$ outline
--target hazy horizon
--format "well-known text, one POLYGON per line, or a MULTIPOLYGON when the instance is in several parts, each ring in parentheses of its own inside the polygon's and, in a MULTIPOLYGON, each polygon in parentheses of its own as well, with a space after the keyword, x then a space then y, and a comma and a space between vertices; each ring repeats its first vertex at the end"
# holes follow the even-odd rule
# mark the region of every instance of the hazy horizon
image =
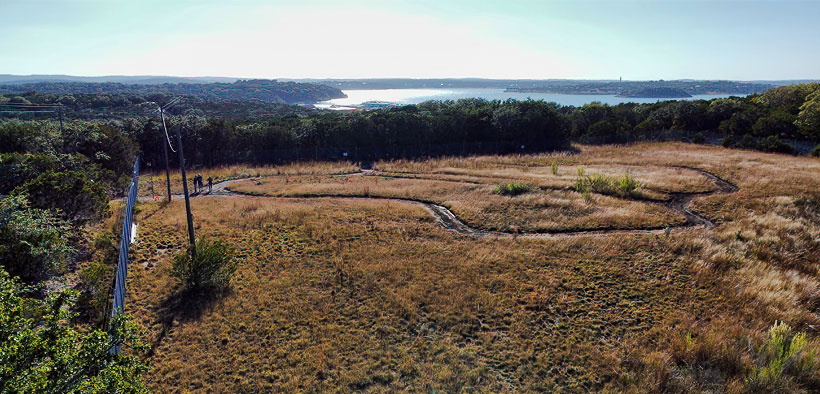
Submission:
POLYGON ((820 3, 813 1, 750 2, 732 1, 562 1, 542 2, 442 1, 332 2, 324 0, 294 1, 182 1, 169 4, 156 1, 10 1, 0 5, 0 73, 22 75, 222 77, 280 79, 459 78, 510 79, 663 80, 679 79, 760 81, 817 79, 820 56, 815 38, 820 36, 820 26, 814 20, 820 12, 820 3))

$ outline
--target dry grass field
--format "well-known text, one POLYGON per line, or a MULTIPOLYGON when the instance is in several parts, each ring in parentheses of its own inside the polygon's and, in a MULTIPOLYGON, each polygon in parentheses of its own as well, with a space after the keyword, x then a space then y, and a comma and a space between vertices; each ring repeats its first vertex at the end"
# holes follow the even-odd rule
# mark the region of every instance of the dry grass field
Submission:
MULTIPOLYGON (((228 165, 211 168, 190 168, 186 170, 190 189, 192 189, 192 179, 195 174, 202 174, 206 188, 207 186, 207 179, 210 175, 215 183, 229 180, 279 175, 342 174, 360 170, 356 165, 348 162, 308 162, 294 165, 267 166, 228 165)), ((153 191, 155 195, 165 196, 167 192, 165 169, 156 170, 143 173, 140 177, 139 196, 151 196, 153 191)), ((170 167, 171 194, 183 194, 183 189, 180 171, 175 167, 170 167)))
POLYGON ((237 249, 240 264, 229 291, 180 298, 180 283, 169 274, 171 259, 186 241, 184 207, 180 198, 170 204, 142 203, 138 206, 139 239, 133 248, 126 309, 144 325, 154 367, 148 376, 155 393, 218 392, 425 392, 816 392, 820 387, 818 334, 820 295, 820 163, 815 159, 676 143, 581 147, 578 154, 476 157, 375 163, 374 171, 360 172, 352 163, 224 170, 224 178, 255 177, 229 184, 217 194, 192 198, 197 236, 222 239, 237 249), (581 166, 586 173, 619 177, 628 171, 641 185, 641 198, 578 193, 572 189, 581 166), (445 206, 468 227, 509 233, 465 233, 444 227, 428 208, 431 203, 445 206), (494 193, 496 184, 510 182, 529 184, 531 191, 512 197, 494 193), (679 200, 702 222, 695 227, 672 203, 679 200), (709 174, 738 189, 721 190, 709 174))

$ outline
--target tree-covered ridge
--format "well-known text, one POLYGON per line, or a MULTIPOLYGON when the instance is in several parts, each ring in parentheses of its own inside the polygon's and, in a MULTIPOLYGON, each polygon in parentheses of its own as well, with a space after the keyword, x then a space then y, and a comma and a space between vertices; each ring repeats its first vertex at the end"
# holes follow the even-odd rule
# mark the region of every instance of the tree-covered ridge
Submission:
POLYGON ((212 83, 202 84, 198 83, 132 84, 109 83, 71 82, 50 82, 30 83, 15 85, 0 85, 0 93, 17 94, 30 92, 62 94, 89 93, 129 93, 143 95, 154 95, 158 94, 175 95, 188 95, 208 99, 235 100, 254 100, 271 103, 312 103, 337 98, 347 97, 338 89, 327 85, 256 79, 258 80, 242 80, 231 83, 212 83))
MULTIPOLYGON (((69 119, 100 120, 109 121, 113 119, 139 118, 156 114, 157 103, 166 103, 176 98, 175 113, 179 114, 214 117, 228 119, 243 118, 262 118, 274 116, 286 116, 316 112, 310 107, 250 100, 236 100, 198 97, 189 95, 177 96, 165 93, 148 94, 128 93, 29 93, 0 95, 0 104, 11 103, 16 104, 59 105, 64 116, 69 119)), ((56 108, 49 108, 50 112, 44 114, 40 112, 26 113, 18 111, 0 112, 0 118, 36 119, 57 117, 56 108)))
POLYGON ((716 94, 741 94, 745 95, 764 92, 774 86, 769 84, 732 81, 665 80, 656 81, 574 81, 570 83, 563 81, 552 81, 543 83, 509 87, 506 91, 523 92, 538 92, 572 94, 598 94, 617 95, 625 97, 689 97, 680 93, 691 95, 716 94), (677 91, 676 95, 669 95, 670 91, 677 91))

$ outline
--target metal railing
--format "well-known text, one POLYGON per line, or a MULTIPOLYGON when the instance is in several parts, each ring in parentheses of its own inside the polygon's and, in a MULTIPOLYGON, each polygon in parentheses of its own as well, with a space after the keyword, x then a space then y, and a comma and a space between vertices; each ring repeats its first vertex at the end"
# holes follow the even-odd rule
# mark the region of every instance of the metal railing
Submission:
MULTIPOLYGON (((135 160, 132 175, 132 181, 129 188, 124 214, 121 242, 119 253, 113 295, 113 305, 111 311, 112 318, 122 313, 124 306, 126 287, 126 280, 128 269, 128 257, 132 234, 132 228, 133 208, 136 203, 138 192, 140 157, 138 155, 135 160)), ((112 349, 114 353, 119 353, 119 347, 112 349)))

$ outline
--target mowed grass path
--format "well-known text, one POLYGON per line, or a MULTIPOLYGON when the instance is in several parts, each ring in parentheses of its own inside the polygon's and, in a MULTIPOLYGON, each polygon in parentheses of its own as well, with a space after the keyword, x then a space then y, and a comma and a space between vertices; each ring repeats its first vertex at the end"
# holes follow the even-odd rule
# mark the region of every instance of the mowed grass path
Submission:
MULTIPOLYGON (((757 363, 755 348, 775 319, 804 331, 820 324, 816 311, 820 272, 820 163, 812 159, 672 143, 583 148, 578 155, 492 156, 378 164, 376 168, 452 180, 495 179, 508 168, 533 168, 525 177, 549 182, 548 166, 556 160, 563 177, 579 165, 616 174, 627 168, 646 184, 668 191, 708 191, 708 183, 686 171, 668 171, 668 166, 687 166, 706 169, 739 186, 739 192, 695 198, 692 207, 718 224, 713 230, 689 229, 669 235, 620 234, 550 239, 462 237, 441 228, 422 206, 383 200, 308 199, 214 196, 192 199, 197 235, 223 239, 239 250, 240 266, 230 291, 180 300, 177 283, 168 272, 173 254, 186 242, 184 207, 180 200, 163 207, 153 203, 141 204, 139 237, 129 277, 128 311, 147 327, 146 338, 154 347, 150 383, 155 392, 522 392, 653 391, 741 390, 757 363)), ((287 188, 337 187, 301 181, 287 188)), ((799 392, 797 382, 785 381, 778 388, 799 392)), ((324 181, 322 172, 306 172, 324 181)))

